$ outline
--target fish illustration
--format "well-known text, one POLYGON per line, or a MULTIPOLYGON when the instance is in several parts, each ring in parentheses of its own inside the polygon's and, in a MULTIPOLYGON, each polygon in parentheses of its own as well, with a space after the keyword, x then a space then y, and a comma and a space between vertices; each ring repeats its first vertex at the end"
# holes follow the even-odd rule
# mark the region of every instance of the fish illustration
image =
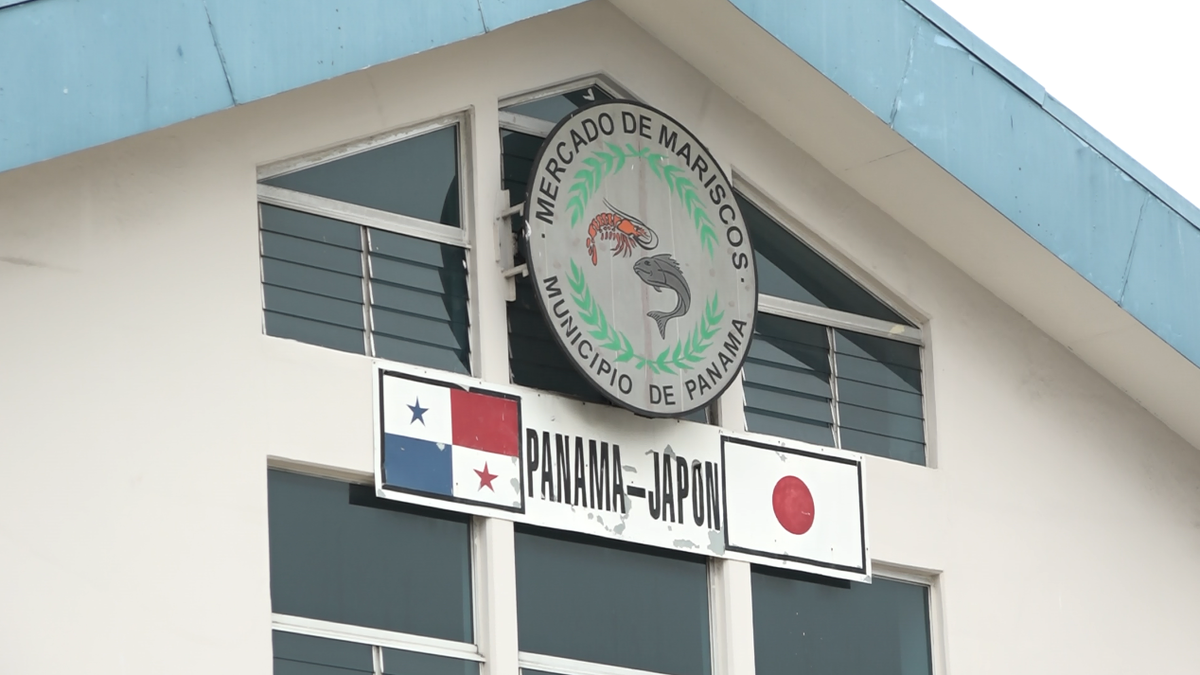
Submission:
POLYGON ((621 211, 605 200, 605 206, 611 211, 598 214, 589 225, 588 234, 585 244, 594 266, 599 262, 595 243, 597 239, 614 241, 613 255, 629 256, 634 247, 638 246, 646 250, 651 250, 657 246, 658 235, 643 222, 635 217, 621 211))
POLYGON ((634 271, 641 280, 659 292, 665 287, 676 292, 678 299, 676 307, 669 312, 654 311, 648 312, 647 316, 655 320, 661 337, 665 338, 666 325, 669 320, 685 315, 689 311, 691 296, 690 289, 677 261, 669 254, 664 253, 642 258, 636 261, 633 266, 634 271))

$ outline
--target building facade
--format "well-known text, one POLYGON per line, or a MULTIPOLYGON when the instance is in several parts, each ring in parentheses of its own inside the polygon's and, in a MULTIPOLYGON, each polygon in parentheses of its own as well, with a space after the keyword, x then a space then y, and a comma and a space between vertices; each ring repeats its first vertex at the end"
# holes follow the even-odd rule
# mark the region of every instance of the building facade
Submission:
POLYGON ((857 673, 1192 673, 1200 662, 1200 452, 1187 410, 1197 371, 1176 339, 1137 325, 1071 257, 1028 235, 961 170, 932 156, 813 66, 781 60, 770 23, 723 7, 585 2, 443 46, 0 174, 0 307, 4 316, 0 523, 0 672, 24 674, 51 667, 102 673, 559 673, 563 675, 857 673), (575 400, 597 430, 651 424, 606 402, 567 362, 534 300, 518 239, 531 159, 556 122, 582 105, 609 98, 639 100, 673 116, 703 140, 732 182, 758 265, 759 311, 747 363, 712 407, 654 425, 708 425, 861 454, 871 583, 573 533, 511 518, 384 500, 377 489, 378 370, 575 400))

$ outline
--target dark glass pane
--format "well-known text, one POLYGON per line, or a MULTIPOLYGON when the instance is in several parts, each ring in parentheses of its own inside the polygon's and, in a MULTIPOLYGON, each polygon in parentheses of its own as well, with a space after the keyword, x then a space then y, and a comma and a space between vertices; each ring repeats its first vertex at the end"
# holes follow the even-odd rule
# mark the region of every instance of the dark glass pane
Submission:
POLYGON ((529 116, 556 123, 568 114, 578 108, 597 101, 611 100, 613 97, 599 87, 591 86, 564 94, 548 97, 525 103, 505 108, 506 111, 529 116))
POLYGON ((383 648, 383 675, 478 675, 480 663, 414 652, 383 648))
MULTIPOLYGON (((375 280, 385 281, 392 284, 441 294, 447 292, 447 285, 451 281, 446 277, 454 272, 437 268, 389 258, 372 254, 370 259, 371 277, 375 280)), ((456 272, 460 276, 465 275, 465 271, 460 269, 456 272)))
POLYGON ((840 433, 841 445, 844 449, 921 465, 925 465, 925 444, 906 440, 847 428, 843 428, 840 433))
POLYGON ((745 380, 759 385, 827 399, 833 398, 828 373, 782 367, 772 362, 747 359, 744 366, 745 380))
POLYGON ((923 417, 922 395, 849 380, 838 379, 838 396, 840 402, 894 413, 919 418, 923 417))
MULTIPOLYGON (((544 139, 534 136, 517 132, 501 130, 502 158, 502 189, 508 190, 510 205, 520 204, 525 200, 528 180, 533 160, 544 139)), ((519 213, 511 217, 512 231, 518 234, 523 227, 523 220, 519 213)), ((524 255, 518 249, 518 256, 524 255)))
POLYGON ((266 334, 271 336, 290 339, 333 349, 361 354, 365 352, 363 330, 356 330, 328 323, 273 312, 268 309, 264 313, 266 334))
POLYGON ((362 280, 359 274, 345 274, 323 270, 285 261, 263 258, 262 263, 264 283, 289 288, 319 295, 353 301, 362 304, 362 280))
POLYGON ((375 356, 385 359, 421 365, 431 368, 470 375, 470 357, 467 351, 424 344, 376 333, 373 337, 375 356))
POLYGON ((865 359, 836 353, 838 378, 895 389, 913 394, 921 394, 921 371, 885 363, 871 359, 865 359))
POLYGON ((909 343, 842 330, 835 330, 835 350, 842 354, 875 360, 916 370, 921 369, 920 347, 909 343))
POLYGON ((263 230, 297 237, 357 251, 362 250, 361 230, 359 226, 319 216, 260 203, 261 225, 263 230))
POLYGON ((537 303, 532 285, 528 278, 519 278, 516 285, 516 300, 507 304, 510 338, 510 365, 514 384, 555 392, 590 402, 609 404, 608 400, 580 374, 570 362, 545 322, 537 303))
POLYGON ((744 385, 746 409, 772 414, 781 417, 797 417, 829 424, 833 423, 831 401, 826 398, 817 398, 794 394, 776 389, 759 386, 755 383, 747 380, 744 385))
POLYGON ((371 252, 399 260, 409 261, 433 267, 461 266, 465 249, 377 229, 369 228, 368 232, 371 252), (446 249, 457 253, 447 256, 446 249))
POLYGON ((369 233, 372 312, 372 326, 376 356, 462 373, 470 373, 469 346, 469 315, 465 255, 465 249, 388 232, 371 229, 369 233))
POLYGON ((410 314, 391 311, 373 306, 372 325, 375 333, 437 346, 463 349, 467 348, 467 325, 429 319, 410 314))
POLYGON ((754 432, 790 438, 823 446, 830 447, 834 444, 832 426, 827 424, 795 417, 780 417, 749 408, 745 412, 747 429, 754 432))
POLYGON ((756 321, 755 333, 744 371, 747 428, 751 431, 785 437, 827 446, 833 445, 833 438, 828 331, 825 327, 800 321, 760 313, 756 321))
MULTIPOLYGON (((370 260, 372 278, 392 284, 429 291, 465 299, 467 292, 465 249, 459 247, 390 234, 393 239, 385 239, 379 235, 384 234, 372 230, 370 234, 372 249, 370 260)), ((461 303, 461 319, 465 320, 466 305, 461 303)))
POLYGON ((854 429, 920 443, 924 440, 922 419, 851 405, 840 401, 838 410, 839 414, 839 424, 846 429, 854 429))
POLYGON ((324 322, 358 330, 364 330, 362 303, 342 300, 271 285, 264 284, 264 303, 266 308, 280 313, 299 317, 318 318, 324 322))
POLYGON ((755 250, 759 293, 766 294, 901 324, 912 325, 831 264, 743 197, 737 194, 737 202, 745 220, 755 250))
POLYGON ((870 584, 828 585, 794 578, 755 567, 752 576, 752 593, 756 670, 759 675, 843 675, 930 675, 931 665, 927 591, 925 587, 877 578, 870 584))
POLYGON ((577 540, 551 538, 519 529, 516 535, 517 594, 520 650, 677 675, 706 675, 710 670, 706 564, 703 558, 645 552, 640 549, 611 547, 577 540))
POLYGON ((749 356, 762 361, 795 368, 825 373, 830 371, 828 332, 825 327, 797 320, 760 313, 756 320, 755 335, 749 356))
POLYGON ((371 488, 273 470, 269 472, 269 525, 272 610, 279 613, 468 642, 472 641, 469 526, 466 518, 448 515, 423 515, 375 497, 371 488))
POLYGON ((456 127, 449 127, 262 181, 265 184, 298 191, 457 227, 460 223, 458 192, 456 127))
POLYGON ((467 316, 466 298, 458 298, 458 303, 447 303, 448 296, 440 293, 418 290, 382 282, 375 282, 370 285, 373 305, 441 321, 465 321, 467 316))
POLYGON ((364 354, 362 307, 362 272, 361 227, 330 219, 260 204, 263 284, 266 334, 345 351, 364 354))
POLYGON ((366 645, 276 631, 272 635, 273 641, 274 675, 350 675, 354 673, 373 673, 372 648, 366 645))
POLYGON ((360 252, 340 247, 266 231, 262 231, 262 253, 264 257, 296 263, 320 269, 351 275, 362 275, 362 257, 360 252))

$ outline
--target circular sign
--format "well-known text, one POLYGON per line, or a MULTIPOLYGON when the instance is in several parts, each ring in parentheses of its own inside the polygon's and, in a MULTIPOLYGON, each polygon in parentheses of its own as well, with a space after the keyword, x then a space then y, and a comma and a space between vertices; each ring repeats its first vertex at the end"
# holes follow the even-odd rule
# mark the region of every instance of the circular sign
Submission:
POLYGON ((757 281, 753 251, 729 181, 707 149, 682 125, 658 110, 632 101, 609 101, 581 108, 560 122, 542 144, 531 171, 525 203, 527 261, 544 316, 572 363, 611 400, 640 414, 656 417, 676 417, 710 404, 737 377, 751 339, 757 303, 757 281))

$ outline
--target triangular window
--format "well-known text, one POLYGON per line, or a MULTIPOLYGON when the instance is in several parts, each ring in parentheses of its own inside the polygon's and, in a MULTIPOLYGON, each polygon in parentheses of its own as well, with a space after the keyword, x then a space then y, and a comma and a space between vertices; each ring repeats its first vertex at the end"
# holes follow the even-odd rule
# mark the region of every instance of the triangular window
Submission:
POLYGON ((460 227, 457 135, 455 127, 446 127, 431 132, 335 159, 261 181, 265 185, 276 187, 455 227, 460 227))
POLYGON ((919 328, 844 273, 742 195, 737 198, 755 249, 759 279, 760 307, 753 343, 744 368, 745 414, 749 430, 921 464, 926 461, 919 328))

